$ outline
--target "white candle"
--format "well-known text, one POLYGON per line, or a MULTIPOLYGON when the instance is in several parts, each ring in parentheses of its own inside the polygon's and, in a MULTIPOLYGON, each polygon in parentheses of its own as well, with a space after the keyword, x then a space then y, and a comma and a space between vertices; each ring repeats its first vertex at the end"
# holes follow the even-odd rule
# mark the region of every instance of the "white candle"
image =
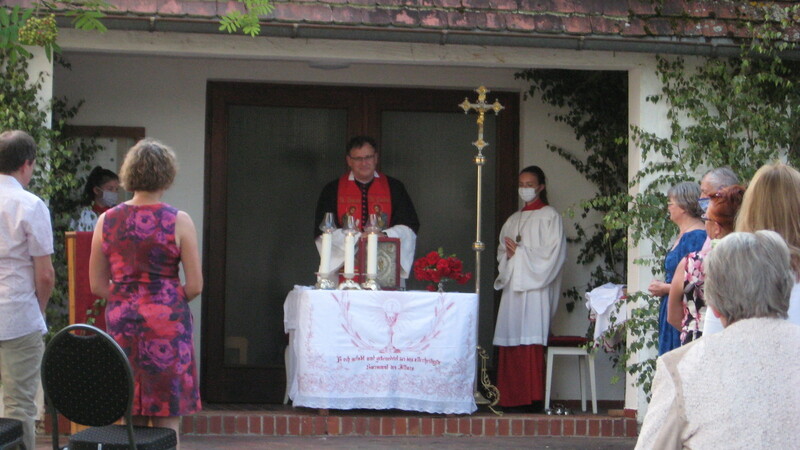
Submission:
POLYGON ((378 235, 375 233, 370 233, 367 238, 367 274, 370 276, 375 276, 377 273, 377 265, 378 243, 378 235))
POLYGON ((345 237, 344 260, 344 274, 354 274, 355 244, 354 235, 351 233, 347 233, 345 237))
POLYGON ((332 238, 331 233, 327 232, 322 234, 321 247, 320 254, 321 254, 319 270, 317 271, 321 274, 328 274, 330 271, 330 260, 332 245, 332 238))

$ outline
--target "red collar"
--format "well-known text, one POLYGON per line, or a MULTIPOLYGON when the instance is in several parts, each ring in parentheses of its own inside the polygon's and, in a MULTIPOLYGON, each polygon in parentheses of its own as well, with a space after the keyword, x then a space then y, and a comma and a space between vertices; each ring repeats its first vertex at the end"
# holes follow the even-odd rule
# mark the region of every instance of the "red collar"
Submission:
POLYGON ((92 209, 95 213, 99 215, 107 211, 111 207, 103 206, 101 205, 96 202, 95 201, 92 205, 92 209))
POLYGON ((542 198, 536 198, 534 201, 524 206, 521 211, 531 211, 540 209, 546 206, 548 206, 540 199, 542 198))

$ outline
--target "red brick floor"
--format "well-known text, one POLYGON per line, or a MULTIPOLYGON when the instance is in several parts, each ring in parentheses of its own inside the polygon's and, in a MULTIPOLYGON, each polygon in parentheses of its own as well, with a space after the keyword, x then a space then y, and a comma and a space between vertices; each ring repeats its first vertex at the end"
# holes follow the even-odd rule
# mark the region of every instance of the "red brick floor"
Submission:
POLYGON ((480 410, 472 415, 438 415, 390 410, 386 411, 359 410, 355 411, 329 411, 327 416, 316 410, 273 405, 265 407, 242 405, 216 406, 207 407, 203 412, 183 418, 182 432, 189 435, 227 436, 232 435, 290 436, 419 436, 440 437, 444 436, 503 437, 526 436, 605 437, 637 437, 637 421, 633 418, 586 414, 559 416, 540 414, 508 413, 498 416, 489 411, 480 410))

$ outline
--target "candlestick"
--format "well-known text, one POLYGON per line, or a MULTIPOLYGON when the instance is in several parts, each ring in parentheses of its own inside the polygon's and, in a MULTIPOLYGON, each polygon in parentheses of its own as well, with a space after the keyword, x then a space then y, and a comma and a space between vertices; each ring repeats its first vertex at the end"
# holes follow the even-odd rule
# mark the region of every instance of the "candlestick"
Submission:
POLYGON ((332 235, 330 232, 326 232, 321 235, 321 252, 320 265, 318 271, 319 273, 326 274, 330 272, 330 261, 332 246, 332 235))
POLYGON ((367 274, 373 277, 377 274, 377 266, 378 244, 378 235, 374 233, 370 233, 367 238, 367 274))
POLYGON ((349 232, 345 235, 344 252, 344 274, 354 274, 355 252, 355 241, 354 234, 349 232))

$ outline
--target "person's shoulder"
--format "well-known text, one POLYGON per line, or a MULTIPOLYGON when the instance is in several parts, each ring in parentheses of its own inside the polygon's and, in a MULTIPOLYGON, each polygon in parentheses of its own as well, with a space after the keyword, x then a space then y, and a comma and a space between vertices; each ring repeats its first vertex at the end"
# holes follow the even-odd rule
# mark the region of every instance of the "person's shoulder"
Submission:
POLYGON ((560 218, 561 214, 553 207, 549 205, 545 205, 545 206, 538 210, 539 214, 545 217, 552 218, 560 218))
POLYGON ((384 173, 381 173, 381 176, 385 176, 387 180, 390 185, 395 185, 404 186, 404 184, 397 178, 388 175, 384 173))
POLYGON ((690 357, 697 357, 705 351, 707 341, 699 339, 674 349, 665 353, 659 357, 662 365, 666 366, 670 371, 675 370, 680 362, 690 357))
POLYGON ((338 189, 340 178, 336 178, 326 183, 323 188, 323 191, 327 191, 333 189, 338 189))

